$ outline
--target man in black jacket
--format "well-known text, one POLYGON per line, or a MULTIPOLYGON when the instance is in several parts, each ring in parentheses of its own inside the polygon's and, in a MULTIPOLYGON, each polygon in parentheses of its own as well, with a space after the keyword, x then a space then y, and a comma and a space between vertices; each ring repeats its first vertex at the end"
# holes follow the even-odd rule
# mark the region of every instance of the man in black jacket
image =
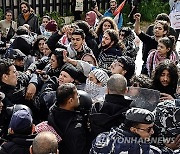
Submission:
POLYGON ((126 99, 125 100, 124 95, 127 91, 127 81, 124 76, 123 76, 119 74, 115 74, 111 76, 107 83, 107 88, 108 94, 105 95, 105 101, 102 103, 98 103, 94 104, 93 109, 92 107, 92 112, 90 116, 91 121, 90 119, 92 134, 92 136, 95 137, 100 133, 104 132, 105 131, 109 131, 111 127, 118 126, 122 123, 124 122, 125 118, 124 114, 130 107, 131 100, 126 99))
POLYGON ((100 68, 103 68, 108 70, 111 64, 117 57, 122 55, 122 51, 120 50, 118 42, 119 42, 119 39, 118 32, 112 29, 109 29, 105 31, 102 39, 101 46, 99 50, 98 63, 100 68))
POLYGON ((79 105, 79 94, 78 96, 77 90, 74 84, 70 83, 66 83, 64 84, 59 86, 56 92, 56 96, 57 100, 56 105, 53 106, 50 110, 50 112, 48 120, 48 124, 51 125, 62 138, 62 141, 60 142, 59 149, 60 153, 67 154, 85 154, 89 152, 86 152, 86 132, 85 128, 83 124, 83 118, 79 112, 75 111, 75 110, 79 105))
POLYGON ((28 75, 24 73, 17 72, 15 66, 10 61, 6 60, 1 60, 0 63, 0 89, 5 95, 6 96, 4 100, 3 99, 3 103, 5 107, 14 105, 15 104, 23 104, 27 105, 28 103, 31 104, 32 104, 33 97, 35 96, 37 83, 38 83, 36 74, 28 75), (30 100, 31 102, 31 103, 29 102, 30 100))
POLYGON ((29 25, 32 32, 38 33, 39 23, 38 18, 35 14, 30 12, 30 7, 29 3, 28 3, 24 1, 22 2, 21 2, 20 6, 22 13, 18 16, 17 20, 18 26, 24 26, 22 25, 27 24, 29 25))

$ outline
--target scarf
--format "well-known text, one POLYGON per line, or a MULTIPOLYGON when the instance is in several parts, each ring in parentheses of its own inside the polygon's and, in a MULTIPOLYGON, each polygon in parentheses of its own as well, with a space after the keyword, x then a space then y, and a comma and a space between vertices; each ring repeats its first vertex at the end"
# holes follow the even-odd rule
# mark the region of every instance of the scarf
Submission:
POLYGON ((90 93, 91 99, 92 97, 93 102, 101 101, 104 100, 105 89, 107 88, 98 85, 88 79, 86 79, 86 83, 85 90, 89 95, 90 93))
MULTIPOLYGON (((165 57, 160 55, 158 51, 156 50, 152 51, 149 55, 147 60, 147 64, 148 74, 151 75, 151 72, 156 69, 154 68, 162 61, 168 58, 165 57)), ((172 51, 169 58, 170 60, 175 62, 177 60, 176 56, 177 55, 173 52, 172 51)))

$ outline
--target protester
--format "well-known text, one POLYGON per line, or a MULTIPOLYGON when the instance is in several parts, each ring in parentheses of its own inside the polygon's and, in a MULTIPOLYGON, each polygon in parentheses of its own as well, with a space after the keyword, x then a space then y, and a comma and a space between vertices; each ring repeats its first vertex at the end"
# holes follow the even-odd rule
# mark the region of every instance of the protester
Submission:
POLYGON ((50 154, 48 153, 58 154, 59 152, 58 147, 58 143, 56 137, 53 133, 49 132, 42 132, 38 134, 34 139, 31 147, 30 148, 30 154, 50 154))
POLYGON ((12 20, 12 11, 9 9, 7 9, 5 13, 5 19, 0 21, 0 29, 2 36, 2 37, 6 38, 6 41, 9 41, 14 35, 17 30, 17 24, 16 22, 12 20))
POLYGON ((24 109, 16 111, 12 116, 11 119, 9 126, 8 133, 9 131, 9 136, 10 140, 7 142, 1 145, 0 152, 0 153, 5 154, 11 154, 24 153, 29 154, 29 149, 35 136, 36 135, 31 135, 34 133, 34 129, 35 125, 33 124, 33 120, 31 114, 26 110, 24 109))
POLYGON ((39 25, 38 17, 33 13, 30 12, 30 6, 28 2, 24 1, 20 3, 20 8, 22 13, 18 16, 17 20, 18 26, 22 26, 26 23, 29 25, 32 32, 38 33, 39 25))

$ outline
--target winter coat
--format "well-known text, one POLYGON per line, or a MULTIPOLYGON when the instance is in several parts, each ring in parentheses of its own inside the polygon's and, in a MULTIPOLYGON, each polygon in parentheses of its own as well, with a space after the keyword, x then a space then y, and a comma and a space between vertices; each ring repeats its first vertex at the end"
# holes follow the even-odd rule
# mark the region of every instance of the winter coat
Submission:
POLYGON ((38 33, 39 25, 38 17, 33 13, 31 14, 30 14, 28 19, 26 20, 28 21, 25 20, 23 14, 20 14, 17 19, 18 26, 23 26, 24 24, 28 24, 29 25, 32 32, 38 33))
POLYGON ((85 128, 83 124, 83 118, 78 112, 74 111, 65 110, 56 106, 53 106, 50 111, 50 113, 48 119, 48 124, 53 127, 58 134, 59 135, 61 136, 62 140, 59 145, 59 149, 60 153, 67 154, 84 154, 88 153, 86 147, 86 142, 87 144, 86 137, 86 132, 85 128))

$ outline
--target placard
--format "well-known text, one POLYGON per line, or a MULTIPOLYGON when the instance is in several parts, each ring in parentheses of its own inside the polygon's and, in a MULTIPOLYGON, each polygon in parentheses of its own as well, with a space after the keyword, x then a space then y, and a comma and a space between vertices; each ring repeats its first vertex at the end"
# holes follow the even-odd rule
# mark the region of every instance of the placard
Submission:
POLYGON ((83 0, 76 0, 75 12, 76 11, 83 11, 83 0))
POLYGON ((171 27, 173 27, 175 29, 180 29, 180 12, 171 12, 169 16, 170 18, 171 23, 171 27))

